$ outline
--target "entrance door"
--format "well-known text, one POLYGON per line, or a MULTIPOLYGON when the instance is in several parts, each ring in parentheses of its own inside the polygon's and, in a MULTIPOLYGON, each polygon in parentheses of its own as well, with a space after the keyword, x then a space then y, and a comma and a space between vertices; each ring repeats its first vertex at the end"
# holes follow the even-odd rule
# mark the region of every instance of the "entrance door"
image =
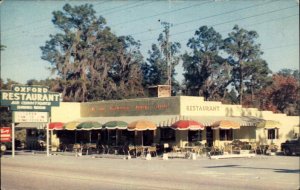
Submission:
POLYGON ((213 131, 211 127, 206 127, 206 136, 207 146, 209 147, 213 146, 213 131))

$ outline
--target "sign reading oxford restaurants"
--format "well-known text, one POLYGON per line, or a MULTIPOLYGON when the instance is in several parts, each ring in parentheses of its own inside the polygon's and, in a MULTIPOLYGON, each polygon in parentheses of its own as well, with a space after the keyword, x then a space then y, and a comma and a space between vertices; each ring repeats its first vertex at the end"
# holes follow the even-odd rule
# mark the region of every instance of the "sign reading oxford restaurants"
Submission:
POLYGON ((3 106, 10 106, 11 111, 25 111, 44 112, 48 112, 51 110, 51 106, 59 106, 60 99, 60 95, 59 93, 49 92, 49 88, 44 86, 26 86, 16 85, 12 87, 12 91, 1 91, 1 100, 0 104, 3 106))

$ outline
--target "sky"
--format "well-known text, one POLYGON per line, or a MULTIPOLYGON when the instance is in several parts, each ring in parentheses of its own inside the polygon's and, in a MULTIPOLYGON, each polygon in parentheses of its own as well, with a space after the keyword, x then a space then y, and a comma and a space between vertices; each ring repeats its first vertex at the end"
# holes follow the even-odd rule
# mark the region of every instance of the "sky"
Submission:
MULTIPOLYGON (((1 44, 5 45, 6 49, 1 52, 1 78, 5 80, 10 79, 24 84, 31 79, 42 80, 54 77, 48 70, 50 63, 41 59, 41 52, 40 47, 44 45, 46 41, 50 39, 48 35, 60 32, 55 27, 51 21, 53 17, 52 12, 59 10, 67 3, 71 5, 79 5, 87 3, 93 4, 97 16, 103 16, 106 20, 108 25, 116 35, 131 35, 135 40, 139 40, 142 44, 141 49, 145 61, 149 56, 148 51, 153 43, 157 43, 157 39, 159 35, 163 30, 161 23, 163 21, 171 23, 170 34, 170 41, 181 43, 181 54, 189 50, 186 45, 189 39, 194 36, 195 31, 204 25, 212 27, 221 34, 223 38, 226 38, 235 24, 249 31, 254 30, 260 35, 256 42, 260 44, 263 52, 262 58, 266 60, 270 68, 274 73, 284 68, 293 69, 299 69, 299 0, 214 0, 208 1, 200 0, 196 1, 182 0, 163 0, 159 1, 155 0, 148 0, 144 1, 130 0, 116 1, 118 0, 86 1, 75 0, 71 1, 47 1, 29 0, 25 1, 17 0, 3 0, 0 5, 1 27, 1 44)), ((180 83, 183 79, 183 69, 181 63, 175 68, 178 73, 176 78, 180 83)))

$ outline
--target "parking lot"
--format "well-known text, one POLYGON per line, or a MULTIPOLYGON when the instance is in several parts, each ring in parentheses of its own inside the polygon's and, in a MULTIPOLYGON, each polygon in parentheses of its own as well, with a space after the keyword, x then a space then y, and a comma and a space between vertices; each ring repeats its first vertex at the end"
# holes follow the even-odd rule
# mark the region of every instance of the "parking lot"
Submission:
POLYGON ((153 158, 152 160, 146 160, 143 158, 133 158, 128 160, 123 156, 116 157, 110 156, 110 157, 90 155, 78 157, 72 154, 66 155, 52 155, 48 158, 43 154, 17 154, 14 159, 9 155, 4 155, 1 159, 1 190, 36 189, 119 189, 227 189, 283 189, 287 190, 291 189, 299 189, 299 179, 300 175, 299 164, 299 157, 293 156, 263 156, 259 155, 253 158, 236 158, 213 160, 204 157, 200 157, 196 160, 186 159, 174 159, 164 160, 160 157, 153 158))

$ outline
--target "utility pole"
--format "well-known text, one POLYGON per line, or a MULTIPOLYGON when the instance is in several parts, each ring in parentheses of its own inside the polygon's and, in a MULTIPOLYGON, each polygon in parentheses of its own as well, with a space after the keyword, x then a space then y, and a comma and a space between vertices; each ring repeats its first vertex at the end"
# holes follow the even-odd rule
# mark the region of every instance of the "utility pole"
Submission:
MULTIPOLYGON (((164 40, 162 35, 160 38, 161 38, 161 51, 164 55, 166 60, 166 64, 167 68, 166 67, 167 77, 167 81, 164 83, 167 85, 169 85, 170 89, 170 94, 171 96, 172 88, 172 49, 170 41, 170 27, 172 26, 170 23, 166 22, 162 22, 160 23, 164 26, 164 30, 163 31, 165 35, 165 39, 164 40)), ((161 21, 159 20, 158 20, 159 22, 161 21)))
MULTIPOLYGON (((172 64, 171 57, 172 57, 171 53, 171 49, 169 40, 170 34, 170 30, 171 24, 167 22, 163 22, 161 23, 164 27, 164 31, 166 36, 165 45, 165 53, 167 65, 167 79, 166 84, 171 86, 172 82, 172 64)), ((163 49, 162 51, 164 51, 163 49)))
POLYGON ((169 41, 169 30, 167 30, 166 33, 166 47, 167 51, 166 53, 167 69, 167 74, 168 78, 167 83, 171 88, 172 76, 172 72, 171 57, 171 51, 169 41))

